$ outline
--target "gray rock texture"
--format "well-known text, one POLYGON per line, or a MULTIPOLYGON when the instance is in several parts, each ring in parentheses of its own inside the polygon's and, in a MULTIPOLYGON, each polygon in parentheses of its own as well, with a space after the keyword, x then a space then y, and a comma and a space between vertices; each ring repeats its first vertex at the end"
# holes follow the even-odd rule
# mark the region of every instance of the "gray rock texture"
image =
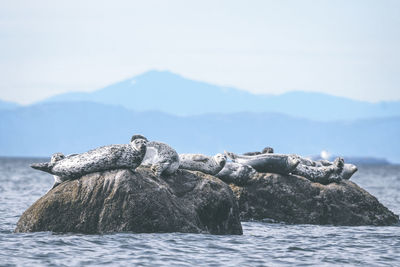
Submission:
POLYGON ((125 232, 147 233, 166 232, 206 233, 217 234, 242 234, 237 202, 233 193, 229 186, 215 177, 198 172, 179 170, 171 175, 155 176, 149 168, 140 167, 134 172, 122 169, 94 173, 86 175, 76 180, 65 181, 42 197, 23 213, 18 222, 15 232, 32 232, 41 231, 64 232, 73 232, 94 234, 98 233, 125 232))
POLYGON ((399 223, 399 217, 385 207, 373 196, 351 181, 343 180, 338 183, 332 183, 327 185, 323 185, 319 183, 314 183, 305 178, 298 176, 261 173, 257 173, 245 186, 230 185, 236 195, 239 202, 240 214, 241 220, 263 220, 296 224, 367 225, 390 225, 399 223))

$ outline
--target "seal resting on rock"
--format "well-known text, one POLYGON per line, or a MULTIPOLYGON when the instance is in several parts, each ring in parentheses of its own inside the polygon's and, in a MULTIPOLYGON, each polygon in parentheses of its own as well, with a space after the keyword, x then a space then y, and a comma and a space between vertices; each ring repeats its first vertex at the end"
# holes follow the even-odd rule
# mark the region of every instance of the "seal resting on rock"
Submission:
POLYGON ((323 184, 328 184, 332 182, 340 182, 342 179, 340 175, 342 171, 344 166, 344 162, 343 158, 338 157, 331 165, 325 166, 312 166, 300 163, 292 172, 292 174, 302 176, 306 178, 311 181, 316 182, 323 184))
POLYGON ((225 155, 219 153, 211 157, 205 155, 199 154, 179 154, 180 163, 179 168, 184 169, 195 171, 200 171, 207 174, 215 175, 221 171, 225 165, 227 159, 225 155))
POLYGON ((250 156, 242 155, 238 155, 234 153, 230 152, 225 152, 227 156, 231 158, 233 162, 239 163, 244 165, 248 165, 254 168, 257 172, 266 173, 271 173, 288 174, 292 172, 296 168, 300 161, 295 157, 291 155, 279 154, 275 154, 269 153, 250 156))
POLYGON ((55 187, 63 181, 76 179, 84 175, 91 173, 102 171, 118 169, 129 169, 133 171, 139 166, 143 159, 146 152, 146 147, 147 139, 140 135, 134 135, 130 144, 110 145, 97 148, 81 154, 76 154, 65 157, 62 153, 54 153, 50 162, 31 164, 32 168, 44 171, 54 175, 55 181, 53 188, 55 187))
MULTIPOLYGON (((345 163, 342 170, 339 175, 342 179, 349 180, 354 173, 358 171, 357 165, 345 163)), ((321 166, 329 166, 333 164, 332 162, 325 160, 320 160, 315 163, 321 166)))
POLYGON ((238 185, 243 185, 247 183, 256 172, 256 170, 250 166, 248 165, 244 165, 239 163, 231 162, 226 162, 226 163, 222 170, 217 174, 215 176, 227 183, 232 183, 238 185))
MULTIPOLYGON (((309 176, 305 176, 298 173, 294 173, 302 176, 308 178, 313 176, 316 177, 312 172, 318 172, 322 174, 330 169, 334 169, 330 176, 328 177, 330 181, 339 181, 343 179, 348 180, 352 177, 351 176, 359 169, 355 165, 351 164, 344 163, 344 161, 342 158, 338 158, 333 162, 327 161, 329 160, 324 160, 314 161, 310 159, 301 157, 297 155, 292 156, 296 157, 300 162, 299 166, 295 170, 301 172, 307 172, 311 174, 309 176)), ((320 178, 327 175, 320 175, 320 178)), ((312 177, 310 180, 315 181, 312 177)), ((322 180, 326 180, 324 177, 322 180)))
POLYGON ((249 152, 243 153, 243 155, 248 156, 258 155, 263 154, 270 153, 274 153, 274 149, 270 147, 266 147, 260 152, 249 152))
POLYGON ((173 174, 179 167, 179 158, 178 154, 175 149, 164 143, 155 141, 152 141, 147 143, 146 153, 142 163, 143 166, 149 166, 155 175, 159 177, 163 174, 173 174))

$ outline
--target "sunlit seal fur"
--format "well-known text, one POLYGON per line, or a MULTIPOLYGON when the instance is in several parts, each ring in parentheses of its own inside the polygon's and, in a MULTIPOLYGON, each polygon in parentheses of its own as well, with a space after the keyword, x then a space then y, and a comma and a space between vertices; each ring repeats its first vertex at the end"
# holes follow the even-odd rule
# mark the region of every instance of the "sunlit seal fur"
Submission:
POLYGON ((252 177, 252 176, 257 173, 255 169, 248 165, 244 165, 239 163, 231 162, 226 162, 225 165, 221 171, 218 174, 214 175, 227 183, 232 183, 238 185, 243 185, 247 183, 252 177))
POLYGON ((279 154, 275 154, 269 153, 250 156, 242 155, 238 155, 231 152, 225 152, 227 156, 231 158, 233 162, 239 163, 244 165, 248 165, 254 168, 258 172, 266 173, 270 173, 289 174, 296 168, 300 161, 291 155, 279 154))
POLYGON ((213 156, 212 157, 200 154, 179 154, 180 162, 179 169, 185 169, 195 171, 200 171, 207 174, 215 175, 221 171, 225 165, 227 159, 225 155, 219 153, 213 156))
POLYGON ((151 167, 154 174, 159 177, 163 174, 171 174, 175 172, 179 167, 179 158, 178 154, 175 149, 164 143, 155 141, 147 142, 146 154, 142 163, 142 165, 151 167))
MULTIPOLYGON (((58 161, 67 157, 69 157, 74 156, 79 154, 71 154, 66 156, 63 154, 59 152, 52 154, 52 156, 50 162, 50 164, 54 164, 58 161)), ((53 187, 51 189, 55 188, 57 186, 65 180, 63 179, 68 179, 68 177, 62 177, 55 175, 53 175, 54 181, 53 187)))
POLYGON ((135 135, 130 143, 131 144, 110 145, 97 148, 81 154, 72 155, 65 157, 60 153, 55 153, 52 157, 51 161, 47 163, 39 163, 30 165, 32 168, 44 171, 54 175, 55 181, 54 187, 58 185, 61 182, 68 180, 76 179, 84 175, 95 172, 117 169, 127 169, 134 170, 139 166, 142 161, 146 151, 147 138, 139 135, 135 135))

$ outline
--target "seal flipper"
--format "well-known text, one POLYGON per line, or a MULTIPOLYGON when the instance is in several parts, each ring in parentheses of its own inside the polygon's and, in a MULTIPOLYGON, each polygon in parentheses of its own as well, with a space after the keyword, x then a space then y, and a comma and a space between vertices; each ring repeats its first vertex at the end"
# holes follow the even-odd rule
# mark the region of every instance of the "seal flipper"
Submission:
POLYGON ((341 176, 342 171, 343 173, 344 165, 344 159, 340 157, 337 157, 331 166, 332 167, 334 168, 334 172, 330 175, 328 179, 328 183, 332 183, 332 182, 336 183, 340 183, 343 178, 341 176))
POLYGON ((30 165, 30 167, 43 171, 50 173, 52 173, 51 171, 56 162, 65 158, 65 157, 62 153, 58 152, 52 155, 50 162, 42 163, 34 163, 30 165))
POLYGON ((164 169, 162 165, 163 164, 153 164, 150 169, 152 170, 153 174, 157 177, 161 177, 161 175, 164 169))
POLYGON ((51 173, 52 166, 53 164, 46 162, 44 163, 34 163, 30 165, 31 168, 43 171, 50 173, 51 173))

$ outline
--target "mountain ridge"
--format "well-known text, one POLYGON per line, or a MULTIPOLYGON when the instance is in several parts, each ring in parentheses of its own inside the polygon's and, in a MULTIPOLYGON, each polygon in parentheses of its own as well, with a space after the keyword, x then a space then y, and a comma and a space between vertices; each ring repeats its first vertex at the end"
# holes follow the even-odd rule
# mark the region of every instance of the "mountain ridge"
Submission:
POLYGON ((0 100, 0 110, 10 110, 20 107, 20 105, 14 102, 8 101, 6 101, 0 100))
POLYGON ((231 87, 219 86, 204 82, 194 81, 168 71, 151 71, 107 86, 92 92, 76 92, 57 95, 41 101, 41 103, 51 102, 80 101, 88 101, 107 104, 120 105, 135 111, 158 111, 174 115, 185 116, 197 115, 209 113, 221 113, 225 114, 239 112, 275 112, 293 116, 322 121, 343 120, 353 120, 363 118, 376 117, 400 116, 400 101, 370 103, 322 93, 297 91, 288 92, 280 95, 264 94, 255 94, 231 87))

